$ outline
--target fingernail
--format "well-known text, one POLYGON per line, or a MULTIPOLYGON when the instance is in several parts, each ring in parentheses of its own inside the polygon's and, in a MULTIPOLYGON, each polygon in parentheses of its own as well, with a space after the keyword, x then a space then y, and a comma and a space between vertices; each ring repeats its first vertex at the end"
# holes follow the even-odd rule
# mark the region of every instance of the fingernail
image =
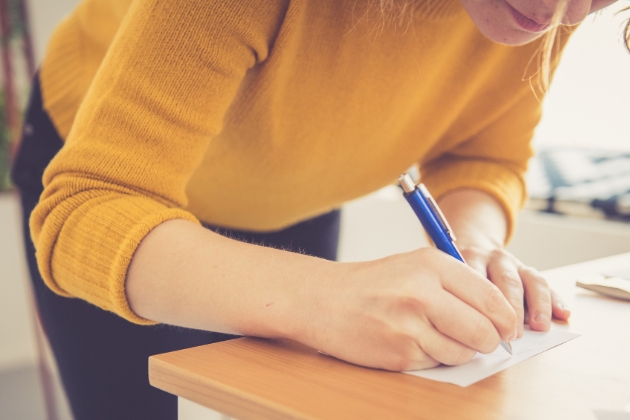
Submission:
POLYGON ((538 322, 543 324, 547 326, 550 324, 550 320, 549 316, 545 313, 540 313, 536 315, 535 320, 538 322))
POLYGON ((560 303, 560 309, 562 309, 564 311, 569 311, 569 307, 564 303, 560 303))

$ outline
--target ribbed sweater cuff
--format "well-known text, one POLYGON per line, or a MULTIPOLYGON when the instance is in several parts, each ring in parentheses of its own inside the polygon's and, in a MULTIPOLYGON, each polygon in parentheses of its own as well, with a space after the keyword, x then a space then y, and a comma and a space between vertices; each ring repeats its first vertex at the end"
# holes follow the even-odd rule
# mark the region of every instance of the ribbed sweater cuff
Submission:
POLYGON ((504 211, 507 221, 507 227, 506 244, 511 239, 514 231, 516 213, 521 209, 526 199, 526 190, 523 178, 513 171, 503 165, 489 161, 467 160, 458 160, 439 165, 433 165, 429 168, 422 171, 422 182, 426 184, 436 200, 447 193, 460 188, 474 188, 486 192, 496 199, 504 211))

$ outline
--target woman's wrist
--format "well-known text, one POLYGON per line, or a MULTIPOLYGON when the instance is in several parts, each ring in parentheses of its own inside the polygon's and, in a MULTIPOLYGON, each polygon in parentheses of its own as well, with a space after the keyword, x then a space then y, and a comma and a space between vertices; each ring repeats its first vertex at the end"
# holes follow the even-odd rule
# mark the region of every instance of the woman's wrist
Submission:
POLYGON ((318 349, 328 340, 327 335, 334 329, 333 324, 338 317, 343 315, 337 312, 343 304, 343 300, 348 298, 347 291, 343 291, 348 286, 350 267, 356 264, 334 262, 310 257, 311 261, 299 268, 301 273, 300 278, 301 285, 293 301, 293 305, 287 315, 287 324, 286 337, 318 349))
MULTIPOLYGON (((331 305, 334 300, 334 295, 343 278, 343 264, 322 259, 278 250, 283 253, 286 258, 286 269, 284 282, 291 285, 288 292, 282 285, 279 294, 288 294, 283 299, 286 303, 276 317, 268 320, 274 337, 291 339, 315 347, 321 338, 321 331, 326 329, 326 317, 331 314, 331 305)), ((254 330, 246 335, 258 335, 254 330)))
POLYGON ((449 193, 439 199, 439 204, 447 219, 452 227, 457 238, 457 244, 460 249, 478 248, 487 250, 498 249, 504 246, 507 233, 507 218, 503 209, 496 199, 483 191, 469 188, 462 188, 449 193))

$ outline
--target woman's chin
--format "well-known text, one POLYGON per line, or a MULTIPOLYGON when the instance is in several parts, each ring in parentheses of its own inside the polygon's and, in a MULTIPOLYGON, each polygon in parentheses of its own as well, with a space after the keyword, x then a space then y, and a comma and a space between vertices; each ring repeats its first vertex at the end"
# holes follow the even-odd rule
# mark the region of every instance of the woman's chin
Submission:
POLYGON ((513 29, 507 29, 497 30, 493 28, 485 28, 478 26, 478 28, 484 36, 493 41, 504 45, 515 46, 523 45, 531 42, 541 37, 546 32, 530 32, 513 29))

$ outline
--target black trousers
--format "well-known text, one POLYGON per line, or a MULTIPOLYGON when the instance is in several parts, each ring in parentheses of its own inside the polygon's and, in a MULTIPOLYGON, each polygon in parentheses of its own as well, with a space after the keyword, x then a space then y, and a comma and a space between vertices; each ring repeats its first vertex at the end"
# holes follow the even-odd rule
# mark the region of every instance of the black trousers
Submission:
MULTIPOLYGON (((30 273, 43 326, 52 347, 75 420, 124 419, 177 419, 177 397, 151 387, 148 382, 147 363, 150 355, 226 340, 234 337, 224 334, 194 330, 165 325, 139 326, 79 299, 71 299, 58 296, 46 287, 38 271, 28 225, 28 219, 42 192, 42 175, 45 168, 62 146, 62 142, 47 114, 43 109, 38 77, 36 76, 25 120, 23 140, 11 175, 21 194, 25 247, 30 273)), ((340 217, 340 211, 334 211, 278 232, 262 234, 215 228, 218 232, 240 240, 304 253, 332 260, 336 259, 340 217)))

